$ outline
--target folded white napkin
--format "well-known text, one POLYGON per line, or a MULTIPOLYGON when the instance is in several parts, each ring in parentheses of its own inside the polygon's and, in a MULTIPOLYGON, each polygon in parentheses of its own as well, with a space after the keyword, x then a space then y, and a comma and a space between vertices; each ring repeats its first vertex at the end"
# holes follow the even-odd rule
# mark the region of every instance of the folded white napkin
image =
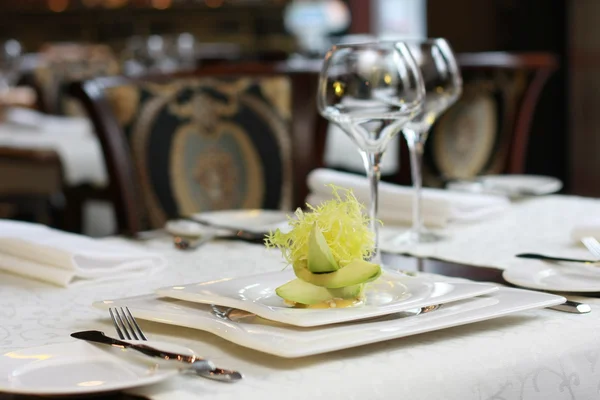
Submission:
POLYGON ((60 286, 81 285, 86 283, 139 278, 164 268, 167 263, 163 256, 141 251, 126 244, 107 243, 100 240, 55 230, 42 225, 0 219, 0 270, 43 281, 60 286))
POLYGON ((600 241, 600 219, 594 219, 574 226, 571 232, 571 236, 573 240, 578 242, 585 237, 593 237, 600 241))
MULTIPOLYGON (((422 200, 423 219, 425 224, 432 227, 443 227, 450 221, 474 221, 501 212, 510 206, 510 202, 507 198, 502 196, 453 192, 439 189, 423 188, 422 200)), ((366 204, 370 204, 370 196, 369 183, 366 177, 325 169, 319 169, 309 173, 308 185, 311 192, 306 201, 311 204, 317 204, 332 198, 331 189, 327 184, 332 184, 348 189, 352 189, 358 200, 366 204)), ((386 224, 409 224, 412 220, 412 202, 414 193, 412 188, 382 182, 379 186, 379 218, 386 224)))

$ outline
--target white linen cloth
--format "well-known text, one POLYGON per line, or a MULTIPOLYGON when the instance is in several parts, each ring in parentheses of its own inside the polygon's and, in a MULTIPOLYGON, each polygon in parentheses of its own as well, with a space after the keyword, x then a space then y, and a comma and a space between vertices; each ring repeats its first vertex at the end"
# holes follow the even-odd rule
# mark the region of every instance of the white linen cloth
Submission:
MULTIPOLYGON (((162 324, 139 321, 149 338, 186 346, 222 367, 243 371, 245 379, 230 385, 184 375, 178 376, 162 384, 137 389, 132 391, 154 400, 299 399, 330 399, 493 400, 548 400, 595 399, 600 385, 600 318, 600 299, 585 299, 593 308, 588 315, 575 315, 549 310, 528 311, 496 319, 390 341, 298 359, 285 359, 257 352, 231 343, 209 333, 162 324)), ((164 253, 172 267, 147 279, 111 285, 93 285, 65 290, 0 272, 0 353, 46 344, 73 342, 70 333, 79 330, 96 329, 115 335, 108 313, 91 307, 92 302, 150 293, 156 288, 281 270, 283 264, 279 252, 266 250, 261 246, 229 241, 208 243, 196 252, 182 252, 174 249, 170 241, 156 241, 132 244, 140 248, 164 253)), ((538 218, 522 222, 535 224, 538 218)))
MULTIPOLYGON (((579 241, 585 237, 593 237, 600 241, 600 218, 594 218, 593 217, 585 222, 581 222, 574 226, 571 232, 571 236, 574 241, 579 241)), ((595 214, 597 215, 600 217, 600 214, 595 214)))
MULTIPOLYGON (((432 227, 443 227, 450 222, 457 221, 474 221, 488 217, 506 210, 510 205, 510 201, 506 198, 501 196, 455 192, 438 189, 424 188, 422 196, 422 212, 425 225, 432 227)), ((310 193, 306 201, 311 204, 317 204, 332 198, 332 189, 327 185, 332 184, 348 189, 352 189, 357 199, 366 205, 370 204, 370 192, 369 183, 366 177, 336 171, 328 169, 318 169, 311 172, 308 177, 308 184, 310 193)), ((414 192, 412 188, 381 182, 379 186, 379 218, 385 225, 410 224, 412 220, 412 204, 414 192)))
POLYGON ((42 225, 0 219, 0 269, 9 272, 64 287, 71 285, 75 286, 97 282, 118 280, 139 279, 166 267, 166 259, 161 255, 141 251, 126 244, 115 245, 96 239, 54 230, 42 225))
POLYGON ((108 182, 108 177, 100 143, 89 120, 76 117, 61 117, 45 115, 31 110, 17 109, 7 109, 4 121, 0 122, 0 146, 28 149, 40 149, 56 151, 60 158, 63 166, 63 172, 66 183, 72 186, 83 184, 89 184, 99 187, 105 187, 108 182))
POLYGON ((572 238, 572 230, 591 215, 600 215, 600 200, 573 196, 553 195, 526 199, 516 203, 502 214, 477 223, 449 225, 446 229, 435 230, 444 237, 441 241, 414 245, 405 245, 397 243, 393 240, 402 234, 403 230, 395 227, 383 226, 381 233, 380 249, 385 252, 414 255, 420 257, 433 258, 477 266, 495 267, 500 269, 525 268, 530 263, 539 263, 535 260, 528 260, 514 257, 520 253, 539 253, 559 257, 588 259, 592 256, 579 241, 572 238))

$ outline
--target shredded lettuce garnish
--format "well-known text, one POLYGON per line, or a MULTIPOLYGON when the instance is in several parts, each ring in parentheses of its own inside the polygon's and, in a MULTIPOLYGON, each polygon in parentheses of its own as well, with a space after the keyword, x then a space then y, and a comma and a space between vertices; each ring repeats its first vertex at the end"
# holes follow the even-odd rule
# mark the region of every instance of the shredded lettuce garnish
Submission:
POLYGON ((295 218, 290 217, 288 224, 292 228, 287 234, 278 230, 267 235, 265 242, 266 248, 278 248, 286 260, 290 264, 307 259, 309 236, 314 224, 320 228, 337 263, 342 267, 357 259, 369 259, 374 251, 374 235, 369 228, 370 220, 363 212, 364 206, 356 198, 351 190, 338 187, 334 185, 326 185, 332 188, 334 198, 316 206, 307 203, 308 212, 297 209, 295 213, 295 218))

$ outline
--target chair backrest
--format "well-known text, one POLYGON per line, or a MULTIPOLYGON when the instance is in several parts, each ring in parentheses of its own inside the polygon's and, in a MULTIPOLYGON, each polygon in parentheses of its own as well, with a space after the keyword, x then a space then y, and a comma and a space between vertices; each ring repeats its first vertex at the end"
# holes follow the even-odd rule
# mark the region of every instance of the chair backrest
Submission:
MULTIPOLYGON (((423 171, 424 183, 429 186, 443 186, 446 182, 457 179, 469 179, 479 175, 505 173, 524 173, 531 124, 537 102, 547 80, 559 65, 554 55, 546 53, 512 53, 490 52, 486 53, 463 53, 457 55, 464 81, 463 95, 433 126, 426 146, 423 171)), ((410 182, 410 169, 405 144, 401 142, 401 168, 395 180, 405 184, 410 182)))
MULTIPOLYGON (((104 150, 120 231, 131 233, 148 228, 162 227, 168 218, 221 209, 289 209, 296 204, 298 170, 306 176, 316 158, 300 149, 300 156, 310 157, 313 161, 296 162, 298 156, 292 127, 293 109, 292 83, 290 78, 281 74, 253 74, 245 76, 218 76, 199 72, 141 79, 103 78, 72 85, 71 92, 82 101, 94 123, 104 150)), ((306 142, 314 142, 306 136, 306 142)))
POLYGON ((118 59, 111 49, 104 45, 69 43, 46 44, 39 54, 37 64, 24 80, 24 83, 33 86, 38 93, 40 109, 44 112, 52 114, 81 115, 81 110, 64 94, 70 83, 103 76, 113 76, 120 73, 120 67, 118 59))

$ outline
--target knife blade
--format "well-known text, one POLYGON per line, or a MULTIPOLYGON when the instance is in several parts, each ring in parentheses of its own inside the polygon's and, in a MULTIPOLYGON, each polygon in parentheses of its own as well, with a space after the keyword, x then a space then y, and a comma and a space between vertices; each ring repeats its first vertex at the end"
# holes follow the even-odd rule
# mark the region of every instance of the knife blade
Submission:
POLYGON ((570 262, 590 264, 599 264, 600 261, 596 260, 573 259, 571 258, 556 257, 533 253, 524 253, 520 254, 517 254, 516 257, 521 258, 533 259, 551 261, 566 262, 570 262))
POLYGON ((589 304, 568 300, 564 303, 555 306, 547 307, 558 311, 562 311, 577 314, 585 314, 591 312, 591 308, 589 304))
POLYGON ((144 344, 131 343, 106 336, 103 332, 94 330, 71 333, 70 336, 77 339, 123 348, 135 350, 147 356, 158 358, 165 360, 170 360, 186 364, 193 364, 195 371, 205 370, 208 372, 215 370, 215 366, 211 361, 200 358, 194 355, 189 355, 176 353, 160 350, 144 344))

